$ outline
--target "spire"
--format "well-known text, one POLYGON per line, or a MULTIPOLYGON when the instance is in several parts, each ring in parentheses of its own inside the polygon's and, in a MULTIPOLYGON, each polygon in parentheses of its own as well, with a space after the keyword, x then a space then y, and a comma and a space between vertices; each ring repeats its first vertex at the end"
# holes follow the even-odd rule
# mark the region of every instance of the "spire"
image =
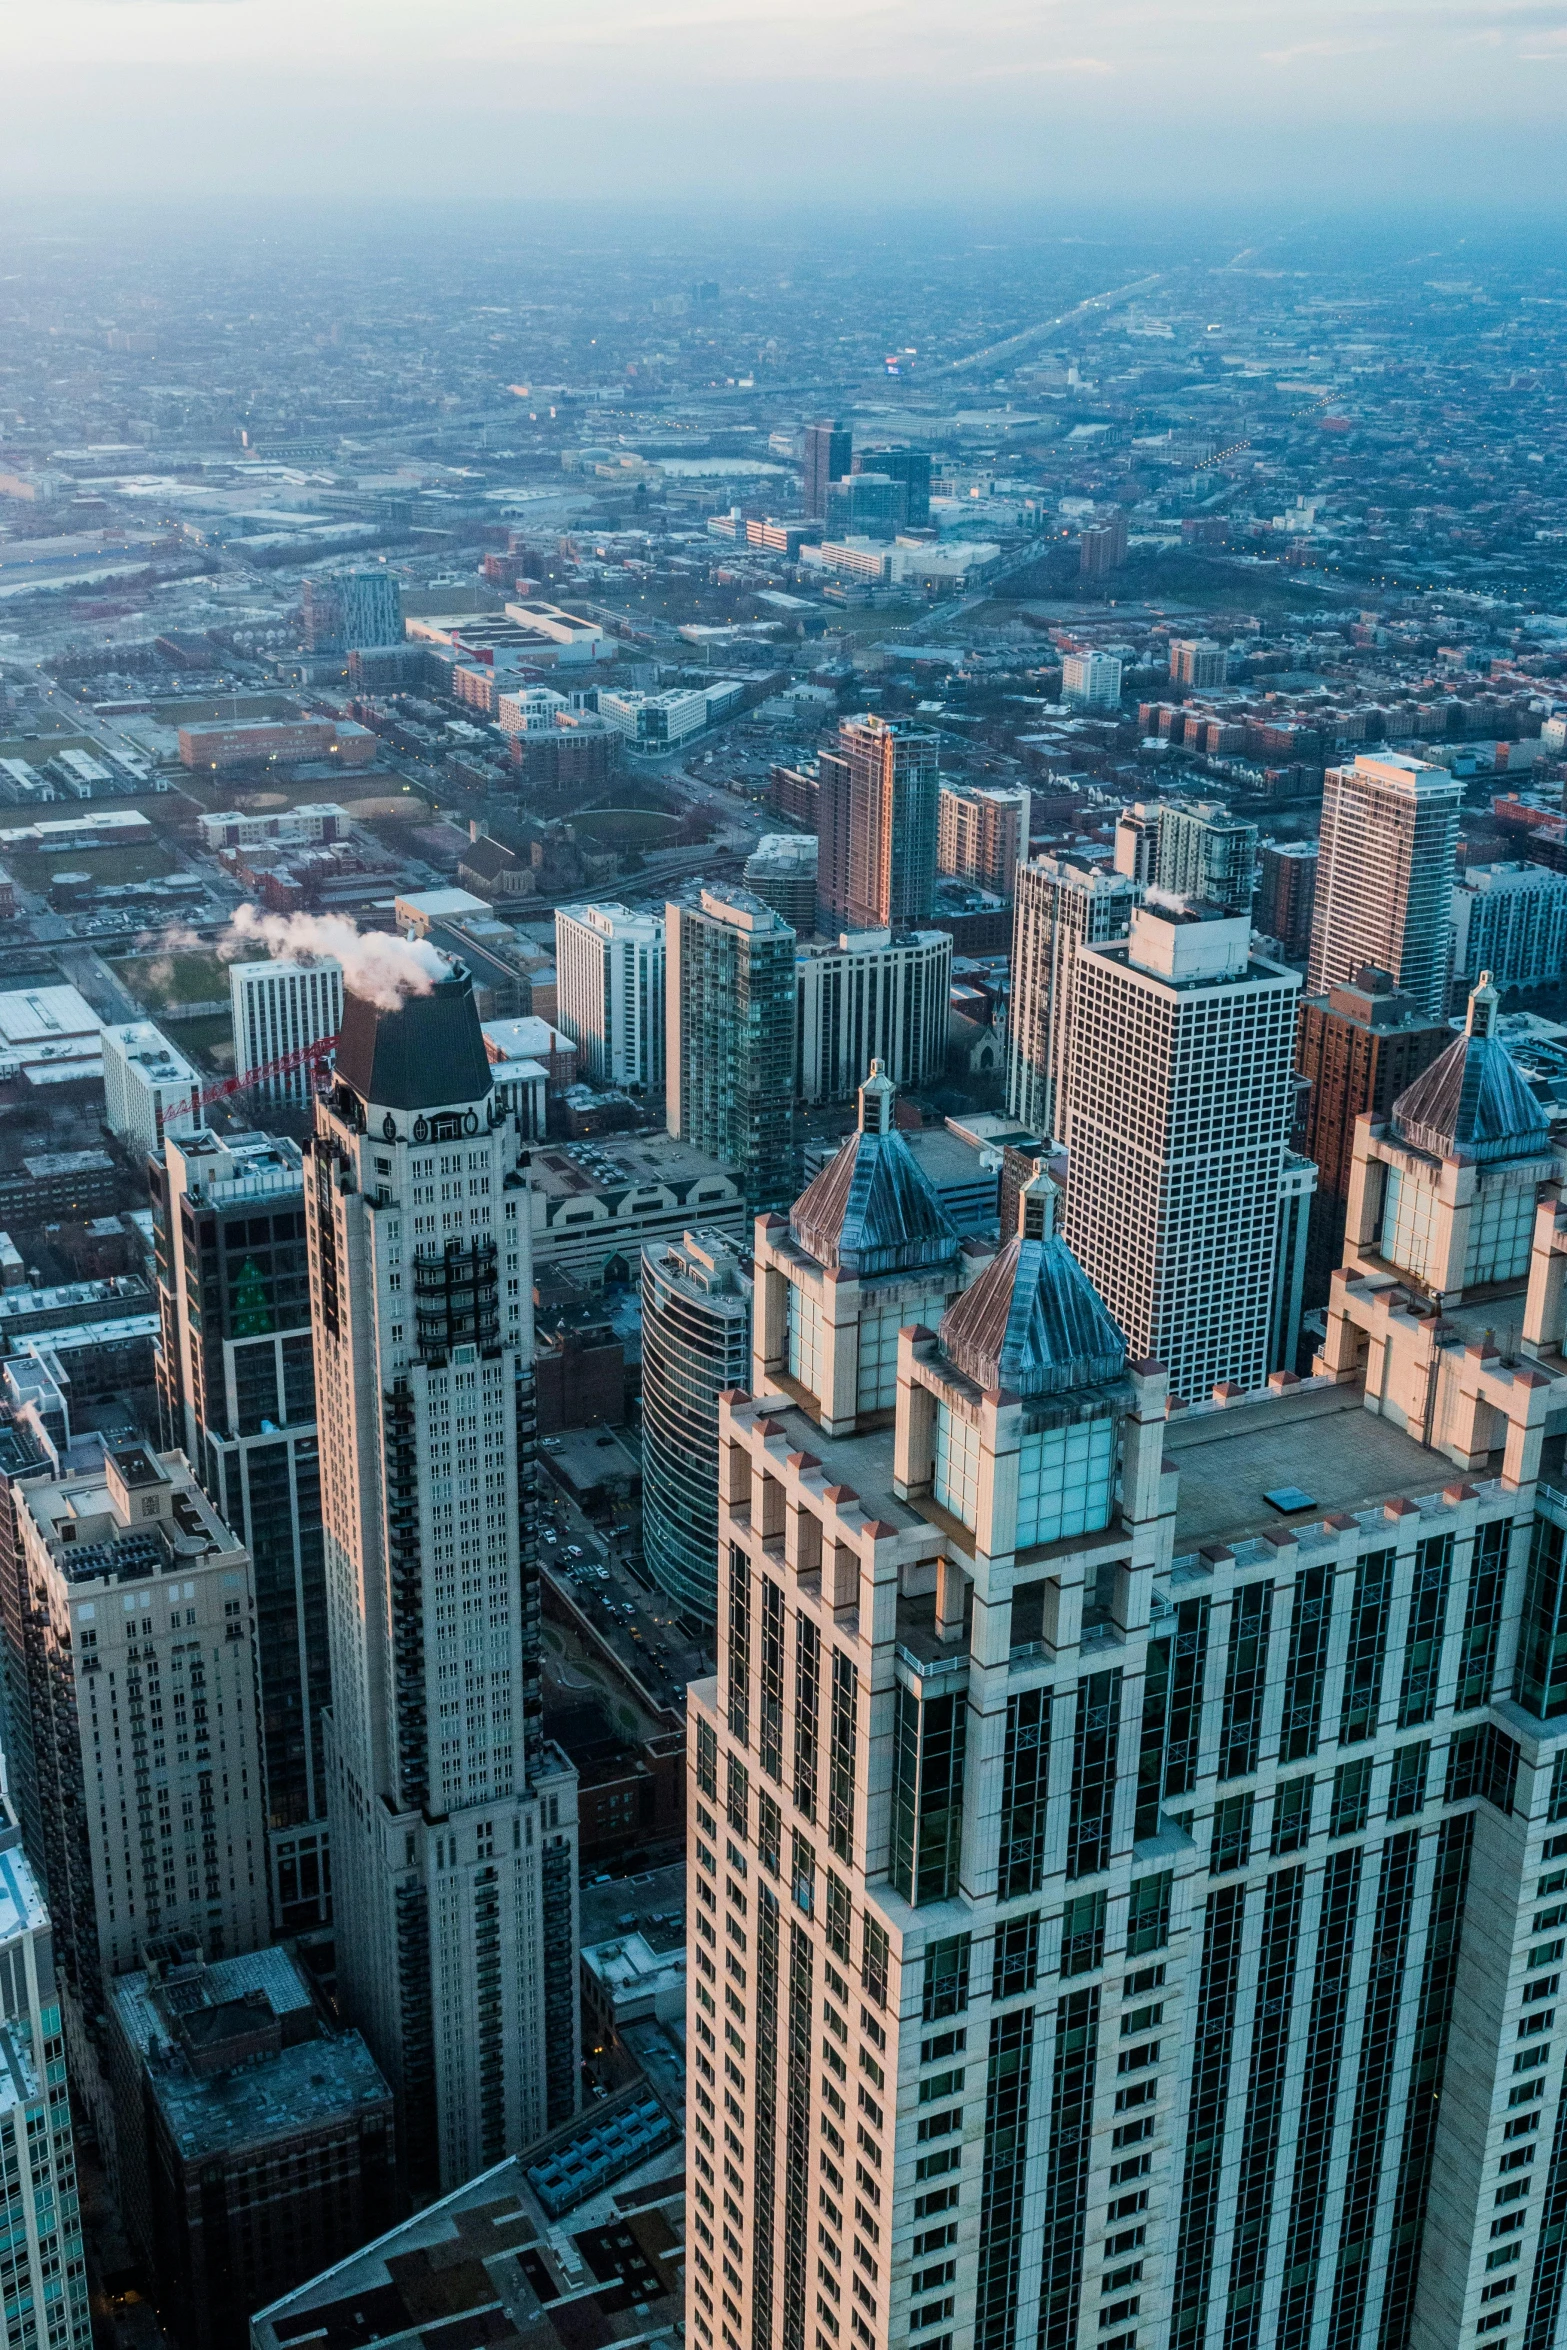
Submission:
POLYGON ((896 1088, 886 1075, 882 1062, 873 1058, 867 1078, 858 1090, 858 1122, 861 1133, 886 1134, 892 1131, 896 1088))
POLYGON ((1021 1187, 1018 1198, 1018 1234, 1019 1238, 1047 1241, 1054 1237, 1060 1189, 1051 1176, 1044 1161, 1040 1160, 1032 1177, 1021 1187))
POLYGON ((1499 995, 1489 971, 1483 971, 1469 997, 1465 1033, 1473 1037, 1487 1037, 1491 1035, 1499 1001, 1499 995))

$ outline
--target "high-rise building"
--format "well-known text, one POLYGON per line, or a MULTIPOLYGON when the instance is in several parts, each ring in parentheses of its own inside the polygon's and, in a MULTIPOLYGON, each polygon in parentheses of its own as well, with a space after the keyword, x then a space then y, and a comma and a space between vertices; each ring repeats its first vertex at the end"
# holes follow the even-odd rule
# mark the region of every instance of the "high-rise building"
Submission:
POLYGON ((1062 700, 1087 707, 1114 708, 1120 704, 1124 666, 1121 657, 1105 652, 1094 652, 1064 655, 1062 666, 1062 700))
POLYGON ((1285 1371, 1295 1374, 1301 1344, 1312 1203, 1319 1175, 1314 1162, 1298 1151, 1286 1150, 1281 1168, 1278 1204, 1278 1225, 1271 1312, 1266 1361, 1268 1372, 1285 1371))
POLYGON ((1257 825, 1233 818, 1219 803, 1201 802, 1188 805, 1165 803, 1159 807, 1154 880, 1160 890, 1193 903, 1210 905, 1230 915, 1249 915, 1254 895, 1257 825))
POLYGON ((1079 947, 1125 938, 1143 891, 1134 877, 1048 855, 1032 860, 1018 872, 1012 936, 1012 987, 1008 1043, 1007 1108, 1012 1117, 1031 1132, 1066 1143, 1071 1113, 1065 1087, 1079 947))
POLYGON ((850 427, 837 421, 820 421, 805 426, 802 463, 802 506, 807 517, 821 521, 827 514, 829 486, 849 473, 852 455, 852 432, 850 427))
POLYGON ((752 1210, 785 1202, 798 1178, 799 1152, 794 1112, 795 1030, 795 932, 768 907, 744 889, 711 889, 697 882, 683 898, 666 905, 666 1111, 669 1133, 741 1173, 752 1210))
POLYGON ((1460 999, 1485 972, 1500 990, 1556 985, 1567 975, 1567 874, 1532 862, 1467 866, 1452 891, 1453 983, 1460 999))
POLYGON ((886 541, 904 527, 907 518, 908 484, 887 473, 856 469, 828 486, 825 522, 827 531, 836 541, 857 540, 866 537, 886 541))
POLYGON ((288 1949, 272 1948, 206 1965, 198 1948, 176 1935, 151 1939, 140 1967, 115 1979, 109 1999, 110 2069, 114 2086, 117 2198, 127 2232, 151 2272, 164 2321, 184 2350, 227 2350, 244 2340, 250 2313, 381 2232, 397 2212, 392 2095, 358 2032, 328 2026, 304 1970, 288 1949))
POLYGON ((1078 954, 1069 1037, 1070 1167, 1063 1232, 1138 1356, 1161 1362, 1176 1393, 1189 1400, 1205 1399, 1217 1386, 1258 1389, 1269 1372, 1270 1309, 1280 1236, 1282 1178, 1294 1109, 1293 1049, 1299 973, 1252 957, 1248 920, 1145 905, 1134 912, 1127 940, 1087 947, 1078 954))
POLYGON ((1114 830, 1113 869, 1145 889, 1157 882, 1160 804, 1137 802, 1121 810, 1114 830))
POLYGON ((1359 754, 1351 765, 1326 770, 1307 992, 1315 996, 1352 979, 1365 964, 1385 970, 1430 1018, 1446 1009, 1461 783, 1448 770, 1399 753, 1359 754))
MULTIPOLYGON (((1546 1426, 1567 1398, 1567 1218, 1552 1192, 1534 1210, 1532 1263, 1501 1312, 1523 1335, 1512 1360, 1467 1334, 1494 1299, 1439 1317, 1379 1268, 1336 1285, 1327 1376, 1174 1411, 1160 1365, 1137 1360, 1045 1215, 939 1314, 907 1315, 897 1342, 892 1425, 842 1433, 771 1372, 784 1308, 764 1284, 816 1303, 813 1266, 760 1235, 754 1384, 721 1404, 718 1674, 687 1692, 694 1903, 689 2037, 688 2316, 696 2350, 934 2339, 959 2350, 1063 2350, 1084 2343, 1378 2346, 1555 2340, 1567 2282, 1555 2213, 1567 2183, 1556 1908, 1567 1823, 1567 1529, 1546 1426)), ((1469 1040, 1413 1137, 1379 1145, 1366 1175, 1419 1154, 1444 1202, 1443 1260, 1464 1259, 1487 1219, 1454 1186, 1477 1140, 1512 1154, 1521 1197, 1548 1141, 1525 1091, 1469 1040)), ((817 1325, 811 1400, 842 1387, 838 1316, 817 1325)))
POLYGON ((0 2175, 4 2179, 10 2240, 0 2275, 0 2317, 9 2343, 50 2350, 89 2350, 93 2337, 86 2273, 63 2025, 49 1913, 8 1803, 0 1798, 0 2175))
POLYGON ((931 919, 937 857, 938 739, 923 728, 864 714, 841 721, 834 749, 820 753, 818 824, 820 850, 818 886, 827 930, 919 927, 931 919))
POLYGON ((166 1126, 189 1128, 203 1124, 200 1074, 151 1022, 139 1021, 104 1027, 102 1035, 106 1124, 138 1158, 150 1155, 161 1149, 166 1126))
POLYGON ((345 652, 399 645, 404 641, 400 583, 394 574, 386 568, 341 571, 301 583, 305 647, 316 652, 345 652))
POLYGON ((79 2091, 106 2128, 105 2088, 98 2067, 108 1980, 136 1963, 149 1936, 180 1930, 214 1958, 258 1948, 269 1936, 263 1771, 256 1703, 257 1660, 254 1588, 247 1553, 207 1501, 180 1452, 158 1453, 137 1438, 81 1437, 62 1460, 25 1445, 13 1427, 5 1460, 7 1506, 0 1514, 0 1613, 6 1641, 7 1763, 28 1854, 47 1887, 79 2091))
POLYGON ((968 879, 1008 899, 1014 895, 1016 867, 1028 857, 1032 796, 1026 787, 941 784, 938 799, 937 871, 943 875, 968 879))
POLYGON ((746 887, 785 921, 801 940, 811 938, 816 926, 819 844, 814 832, 764 835, 746 862, 743 875, 746 887))
POLYGON ((852 469, 853 473, 870 472, 887 476, 902 485, 905 495, 905 522, 910 527, 923 528, 929 525, 931 459, 928 451, 905 445, 882 444, 868 446, 853 453, 852 469))
POLYGON ((1225 648, 1215 640, 1199 639, 1171 639, 1169 654, 1169 677, 1173 681, 1198 691, 1210 689, 1226 683, 1227 659, 1225 648))
POLYGON ((404 2182, 416 2194, 457 2182, 570 2116, 576 2104, 575 1771, 542 1736, 528 1191, 514 1116, 497 1105, 469 977, 456 963, 430 990, 388 1010, 347 995, 331 1097, 317 1101, 307 1194, 333 1704, 326 1741, 340 1999, 397 2093, 404 2182))
POLYGON ((602 1082, 642 1092, 663 1092, 665 1070, 664 924, 661 917, 611 902, 556 908, 557 1017, 567 1034, 577 1043, 585 1071, 602 1082))
POLYGON ((1453 1036, 1445 1021, 1431 1018, 1411 996, 1397 989, 1388 974, 1367 966, 1351 982, 1333 986, 1324 997, 1306 996, 1299 1006, 1295 1069, 1308 1082, 1302 1147, 1318 1168, 1318 1186, 1312 1209, 1305 1296, 1308 1307, 1326 1302, 1332 1273, 1341 1264, 1357 1119, 1364 1113, 1383 1119, 1395 1101, 1447 1048, 1453 1036))
POLYGON ((1116 512, 1106 523, 1086 525, 1081 532, 1079 569, 1081 576, 1091 578, 1105 576, 1125 563, 1128 542, 1127 521, 1124 512, 1116 512))
POLYGON ((718 1508, 716 1484, 718 1397, 749 1380, 752 1286, 750 1260, 728 1234, 699 1231, 643 1248, 641 1263, 643 1488, 642 1505, 643 1551, 648 1571, 684 1617, 711 1626, 716 1612, 718 1508))
POLYGON ((918 1088, 938 1081, 945 1071, 953 941, 945 930, 896 934, 889 931, 844 932, 835 941, 809 940, 795 949, 798 998, 796 1093, 805 1102, 850 1101, 867 1065, 877 1059, 898 1088, 918 1088))
POLYGON ((280 1930, 297 1931, 326 1921, 330 1892, 323 1728, 331 1699, 302 1153, 295 1141, 260 1133, 172 1135, 148 1173, 155 1227, 160 1319, 157 1373, 162 1439, 196 1465, 208 1498, 249 1550, 255 1586, 259 1708, 273 1921, 280 1930))
POLYGON ((1317 840, 1290 842, 1266 841, 1259 846, 1257 861, 1257 887, 1253 917, 1257 932, 1278 945, 1287 961, 1304 963, 1309 955, 1319 851, 1317 840))
MULTIPOLYGON (((338 1033, 343 1007, 342 968, 333 958, 324 957, 306 962, 279 958, 230 966, 231 1007, 236 1075, 243 1079, 338 1033)), ((259 1098, 278 1103, 305 1103, 310 1097, 310 1074, 305 1067, 296 1067, 270 1075, 255 1084, 259 1098)))

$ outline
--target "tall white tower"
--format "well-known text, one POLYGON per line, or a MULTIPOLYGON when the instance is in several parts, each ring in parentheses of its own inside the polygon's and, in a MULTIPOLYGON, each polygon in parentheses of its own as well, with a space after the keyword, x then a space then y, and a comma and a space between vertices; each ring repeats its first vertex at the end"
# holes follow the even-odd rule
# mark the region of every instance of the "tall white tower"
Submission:
POLYGON ((389 1011, 347 994, 332 1095, 318 1105, 307 1192, 333 1705, 326 1741, 340 1975, 345 2004, 399 2094, 407 2186, 416 2195, 449 2189, 569 2116, 576 2100, 576 1774, 541 1735, 529 1221, 516 1118, 497 1102, 467 971, 454 963, 432 988, 389 1011))

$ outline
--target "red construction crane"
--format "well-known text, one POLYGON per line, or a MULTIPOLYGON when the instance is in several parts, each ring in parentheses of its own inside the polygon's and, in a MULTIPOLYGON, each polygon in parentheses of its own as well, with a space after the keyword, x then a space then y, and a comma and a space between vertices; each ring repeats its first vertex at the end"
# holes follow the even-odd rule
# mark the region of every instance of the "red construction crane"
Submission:
POLYGON ((337 1038, 330 1035, 248 1071, 215 1081, 200 1092, 196 1106, 204 1110, 215 1102, 257 1089, 302 1070, 309 1070, 311 1090, 319 1090, 323 1073, 329 1068, 336 1046, 337 1038))

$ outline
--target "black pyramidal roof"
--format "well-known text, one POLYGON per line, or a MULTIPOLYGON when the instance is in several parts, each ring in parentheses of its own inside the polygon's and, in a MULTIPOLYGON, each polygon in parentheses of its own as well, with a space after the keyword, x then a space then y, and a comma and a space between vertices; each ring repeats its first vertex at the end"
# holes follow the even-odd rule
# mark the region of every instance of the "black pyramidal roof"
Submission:
POLYGON ((386 1010, 345 989, 343 1016, 336 1050, 335 1075, 368 1105, 406 1111, 428 1110, 481 1101, 491 1093, 493 1082, 469 975, 461 965, 457 965, 425 995, 410 995, 396 1010, 386 1010))

